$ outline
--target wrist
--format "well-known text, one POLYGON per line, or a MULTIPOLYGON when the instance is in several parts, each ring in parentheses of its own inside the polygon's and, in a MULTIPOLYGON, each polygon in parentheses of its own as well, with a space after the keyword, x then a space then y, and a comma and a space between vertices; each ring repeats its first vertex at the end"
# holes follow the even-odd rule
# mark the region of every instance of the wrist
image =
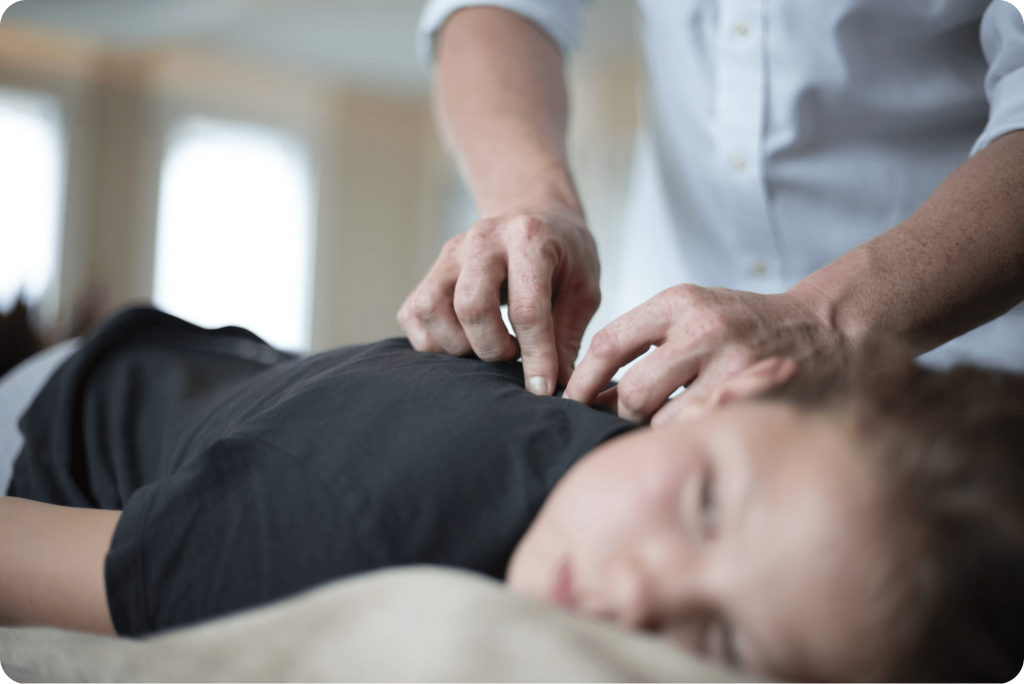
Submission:
POLYGON ((578 218, 580 223, 585 223, 584 213, 574 182, 566 165, 558 161, 552 161, 548 163, 524 165, 516 169, 509 169, 500 177, 489 178, 484 182, 470 182, 481 217, 493 217, 520 214, 556 214, 578 218))
POLYGON ((817 319, 825 336, 830 339, 838 354, 845 359, 851 357, 874 332, 870 317, 866 315, 857 287, 851 286, 848 280, 839 274, 827 273, 827 267, 808 276, 787 291, 787 295, 817 319))

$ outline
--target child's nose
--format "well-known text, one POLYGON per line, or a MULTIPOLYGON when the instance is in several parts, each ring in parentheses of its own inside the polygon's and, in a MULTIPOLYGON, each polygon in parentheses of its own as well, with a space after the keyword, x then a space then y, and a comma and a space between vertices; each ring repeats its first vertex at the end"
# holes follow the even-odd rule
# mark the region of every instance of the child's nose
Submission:
POLYGON ((678 544, 669 543, 659 535, 652 535, 642 543, 638 543, 633 553, 624 556, 609 565, 605 578, 608 613, 619 624, 632 629, 660 630, 671 628, 674 633, 683 626, 700 621, 702 601, 700 596, 699 583, 692 555, 678 544))
POLYGON ((651 578, 646 570, 633 560, 624 560, 609 567, 606 578, 607 584, 607 594, 609 610, 615 622, 628 629, 658 629, 657 616, 655 608, 651 578))

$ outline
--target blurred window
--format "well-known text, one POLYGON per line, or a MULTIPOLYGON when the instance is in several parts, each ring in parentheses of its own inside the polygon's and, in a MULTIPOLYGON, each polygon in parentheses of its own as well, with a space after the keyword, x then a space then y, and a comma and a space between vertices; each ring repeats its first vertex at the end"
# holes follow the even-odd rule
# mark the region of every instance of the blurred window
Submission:
POLYGON ((53 96, 23 91, 0 89, 0 312, 7 313, 22 293, 30 305, 42 305, 45 317, 50 317, 46 310, 57 301, 59 282, 57 266, 60 248, 64 181, 63 129, 59 104, 53 96))
POLYGON ((203 327, 244 326, 278 347, 299 352, 309 350, 313 230, 311 173, 307 149, 297 138, 282 131, 235 122, 191 117, 170 131, 161 175, 155 264, 154 303, 161 308, 203 327))

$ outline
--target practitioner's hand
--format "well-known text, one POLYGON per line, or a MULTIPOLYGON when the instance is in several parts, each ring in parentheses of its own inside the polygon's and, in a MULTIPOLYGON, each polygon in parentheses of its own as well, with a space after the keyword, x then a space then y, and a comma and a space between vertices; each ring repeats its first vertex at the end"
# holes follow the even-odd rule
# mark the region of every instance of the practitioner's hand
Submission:
POLYGON ((768 357, 786 357, 794 361, 769 362, 761 369, 752 369, 755 389, 758 370, 770 376, 795 372, 797 364, 848 355, 841 340, 816 313, 810 302, 792 293, 767 295, 684 284, 667 289, 609 324, 595 335, 588 351, 569 381, 564 396, 587 404, 596 401, 635 423, 649 420, 656 426, 673 420, 682 412, 715 402, 716 392, 729 380, 768 357), (616 387, 598 396, 619 368, 646 352, 652 344, 659 347, 626 372, 616 387), (666 398, 680 386, 688 387, 680 396, 665 404, 666 398))
POLYGON ((449 240, 426 277, 408 297, 396 317, 416 350, 461 355, 472 353, 486 361, 504 361, 521 355, 527 389, 538 395, 552 395, 557 379, 567 383, 575 362, 583 332, 600 303, 599 268, 596 246, 578 211, 558 210, 478 220, 468 231, 449 240), (509 335, 499 308, 507 297, 509 319, 517 336, 509 335))

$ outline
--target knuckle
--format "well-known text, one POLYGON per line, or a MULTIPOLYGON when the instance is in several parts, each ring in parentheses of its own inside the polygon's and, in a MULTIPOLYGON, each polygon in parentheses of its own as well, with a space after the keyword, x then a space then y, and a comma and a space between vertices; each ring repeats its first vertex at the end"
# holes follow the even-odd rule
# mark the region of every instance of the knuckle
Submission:
POLYGON ((697 298, 700 288, 694 284, 688 283, 681 283, 670 288, 662 293, 676 298, 693 299, 697 298))
POLYGON ((682 308, 680 299, 671 289, 659 293, 650 299, 641 306, 647 315, 652 316, 660 320, 676 320, 682 308))
POLYGON ((695 306, 700 301, 699 287, 688 283, 684 283, 668 288, 657 295, 652 300, 664 314, 674 318, 695 306))
POLYGON ((487 218, 476 221, 464 236, 471 241, 489 241, 494 237, 496 232, 500 231, 501 225, 500 221, 495 219, 487 218))
POLYGON ((520 215, 511 219, 507 225, 519 244, 528 245, 543 252, 556 251, 561 251, 562 247, 561 240, 549 224, 538 218, 528 215, 520 215))
POLYGON ((596 311, 602 300, 600 288, 587 280, 577 279, 564 281, 553 289, 559 300, 565 299, 572 302, 573 309, 592 311, 596 311))
POLYGON ((578 297, 582 305, 589 308, 597 309, 600 305, 602 300, 602 296, 599 288, 589 285, 583 287, 579 293, 578 297))
POLYGON ((442 293, 439 287, 435 285, 424 285, 417 292, 411 301, 411 306, 413 314, 421 320, 427 321, 436 318, 442 307, 445 298, 442 293))
POLYGON ((458 251, 465 238, 465 234, 459 234, 447 240, 441 250, 442 257, 453 257, 458 251))
POLYGON ((471 232, 492 230, 500 226, 502 222, 501 218, 489 217, 485 217, 474 222, 471 227, 471 232))
POLYGON ((456 292, 454 300, 454 307, 456 315, 461 322, 470 324, 477 323, 486 318, 490 312, 490 303, 487 296, 481 292, 474 290, 456 292))
POLYGON ((523 303, 513 304, 509 306, 509 320, 516 326, 530 328, 538 326, 545 322, 548 313, 543 306, 536 302, 523 303))
POLYGON ((510 219, 509 224, 512 228, 518 231, 527 233, 539 230, 543 228, 545 224, 541 220, 526 214, 522 214, 514 216, 510 219))
POLYGON ((476 354, 482 361, 494 362, 504 360, 503 350, 499 346, 487 344, 483 344, 476 350, 476 354))
POLYGON ((409 304, 405 303, 398 311, 396 315, 396 320, 403 329, 406 329, 412 317, 409 304))
POLYGON ((709 334, 716 337, 720 336, 728 330, 730 326, 730 322, 727 315, 717 310, 712 310, 704 312, 703 316, 705 320, 706 329, 709 334))
POLYGON ((501 258, 506 251, 499 236, 494 229, 480 232, 474 232, 468 235, 462 249, 462 253, 466 259, 493 266, 495 260, 501 258))
POLYGON ((617 395, 619 404, 632 413, 641 413, 644 407, 644 403, 646 399, 646 393, 645 388, 635 381, 632 381, 628 378, 624 378, 618 385, 617 395))
POLYGON ((552 263, 561 263, 564 259, 565 250, 561 242, 553 237, 548 237, 541 240, 537 245, 536 249, 542 258, 552 263))
POLYGON ((592 339, 590 346, 590 352, 598 359, 604 361, 610 360, 618 356, 619 350, 619 343, 617 335, 613 332, 607 329, 603 329, 596 334, 592 339))

